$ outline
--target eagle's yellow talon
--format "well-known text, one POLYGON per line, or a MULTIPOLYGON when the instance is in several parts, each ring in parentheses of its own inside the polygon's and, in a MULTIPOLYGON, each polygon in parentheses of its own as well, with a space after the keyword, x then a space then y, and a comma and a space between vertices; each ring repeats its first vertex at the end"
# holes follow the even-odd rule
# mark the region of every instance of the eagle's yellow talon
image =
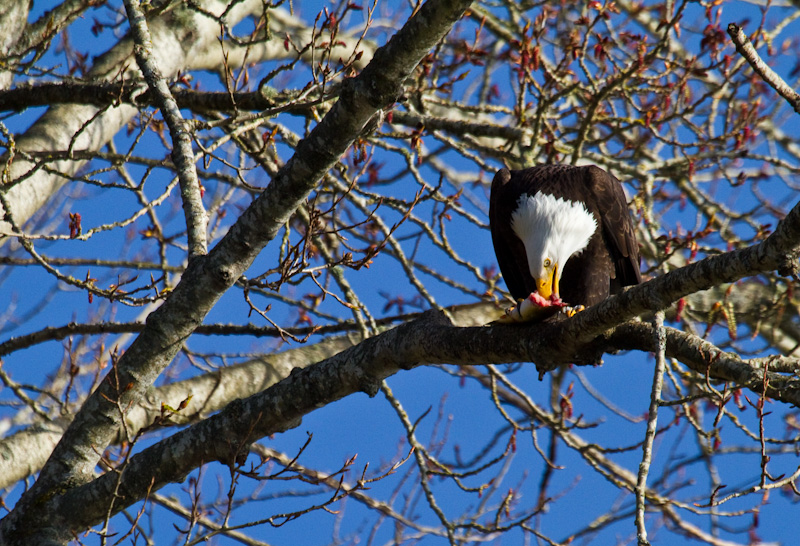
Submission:
POLYGON ((516 305, 505 309, 502 316, 496 322, 505 323, 510 323, 525 322, 529 319, 525 315, 522 310, 522 306, 523 300, 517 300, 516 305))
POLYGON ((581 305, 576 305, 578 306, 567 307, 563 309, 563 312, 570 318, 574 316, 578 313, 583 311, 586 309, 585 306, 581 305))

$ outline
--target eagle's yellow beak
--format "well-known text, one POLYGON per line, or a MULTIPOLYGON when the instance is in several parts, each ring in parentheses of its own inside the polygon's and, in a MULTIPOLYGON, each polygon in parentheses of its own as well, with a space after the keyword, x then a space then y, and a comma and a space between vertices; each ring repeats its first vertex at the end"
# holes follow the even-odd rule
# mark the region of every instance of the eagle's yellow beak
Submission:
POLYGON ((550 299, 554 297, 559 298, 559 292, 557 269, 558 265, 554 264, 551 268, 546 268, 546 277, 541 279, 536 279, 537 291, 543 298, 550 299))

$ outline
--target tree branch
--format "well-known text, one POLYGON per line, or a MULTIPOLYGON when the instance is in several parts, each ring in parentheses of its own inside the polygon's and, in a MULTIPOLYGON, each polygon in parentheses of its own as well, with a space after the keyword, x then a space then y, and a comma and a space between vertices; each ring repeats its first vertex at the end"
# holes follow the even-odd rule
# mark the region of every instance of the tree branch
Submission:
MULTIPOLYGON (((542 325, 520 328, 515 325, 462 328, 453 326, 443 313, 430 310, 418 319, 368 339, 329 358, 303 369, 295 368, 288 377, 264 391, 230 404, 225 410, 146 449, 130 458, 120 473, 109 472, 89 484, 73 489, 54 499, 50 506, 58 518, 82 528, 96 523, 107 514, 108 500, 113 491, 120 495, 114 509, 119 510, 139 500, 150 490, 157 490, 168 483, 182 480, 192 470, 213 460, 234 466, 238 458, 247 452, 249 445, 260 438, 296 427, 307 413, 359 391, 372 396, 377 393, 382 381, 400 370, 435 363, 464 364, 487 364, 519 361, 519 355, 530 347, 528 332, 539 330, 537 337, 541 346, 550 344, 552 337, 546 334, 547 327, 542 325), (75 513, 75 506, 81 506, 80 514, 75 513)), ((757 392, 762 391, 764 373, 736 355, 724 352, 698 337, 670 328, 664 328, 666 343, 665 355, 686 362, 701 375, 731 381, 757 392)), ((617 328, 602 344, 604 350, 631 349, 649 351, 657 349, 654 326, 646 323, 628 323, 617 328)), ((771 372, 767 395, 794 404, 800 403, 800 380, 771 372)), ((632 476, 631 489, 636 484, 632 476)), ((792 358, 795 370, 798 363, 792 358)))
POLYGON ((760 77, 791 105, 795 112, 800 113, 800 95, 796 92, 776 73, 763 61, 742 29, 742 28, 731 22, 727 27, 727 31, 735 45, 736 49, 748 62, 760 77))
POLYGON ((635 491, 636 503, 636 510, 635 523, 637 531, 637 538, 639 546, 649 546, 645 521, 647 483, 647 479, 652 461, 653 445, 657 431, 658 411, 663 384, 663 378, 666 366, 666 334, 664 328, 664 311, 657 311, 654 322, 656 353, 656 362, 650 400, 645 437, 642 448, 642 459, 639 466, 635 491))
MULTIPOLYGON (((61 104, 89 104, 100 107, 118 104, 127 104, 138 107, 156 104, 155 92, 152 88, 143 92, 136 81, 124 81, 120 82, 82 83, 68 82, 21 85, 9 90, 0 91, 0 111, 21 111, 31 107, 61 104)), ((301 93, 297 92, 285 92, 267 96, 259 91, 245 92, 199 91, 191 89, 174 88, 169 90, 178 107, 190 109, 197 112, 218 111, 260 111, 276 109, 302 115, 309 113, 310 106, 291 102, 301 93)), ((328 93, 337 87, 333 84, 326 89, 328 93)))
POLYGON ((171 156, 176 169, 180 187, 185 220, 187 228, 188 252, 190 259, 207 254, 207 217, 202 201, 200 186, 195 167, 191 136, 186 122, 183 118, 166 82, 159 69, 153 53, 153 45, 147 23, 138 0, 124 0, 134 43, 134 55, 146 82, 153 93, 156 102, 169 129, 173 144, 171 156))

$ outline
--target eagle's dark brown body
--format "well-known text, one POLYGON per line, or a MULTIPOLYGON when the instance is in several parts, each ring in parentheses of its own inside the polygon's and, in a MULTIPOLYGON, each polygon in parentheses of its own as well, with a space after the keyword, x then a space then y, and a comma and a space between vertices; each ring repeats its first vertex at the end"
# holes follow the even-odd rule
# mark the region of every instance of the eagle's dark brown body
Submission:
POLYGON ((492 182, 490 205, 490 220, 493 243, 500 268, 510 292, 515 299, 524 299, 537 289, 528 267, 525 246, 512 228, 510 220, 518 205, 521 194, 533 195, 539 192, 569 201, 582 202, 588 212, 594 216, 597 227, 584 251, 571 256, 564 266, 560 283, 560 296, 566 304, 590 306, 617 292, 624 286, 641 283, 638 245, 622 187, 615 177, 595 166, 578 167, 566 165, 541 165, 521 170, 500 169, 492 182))

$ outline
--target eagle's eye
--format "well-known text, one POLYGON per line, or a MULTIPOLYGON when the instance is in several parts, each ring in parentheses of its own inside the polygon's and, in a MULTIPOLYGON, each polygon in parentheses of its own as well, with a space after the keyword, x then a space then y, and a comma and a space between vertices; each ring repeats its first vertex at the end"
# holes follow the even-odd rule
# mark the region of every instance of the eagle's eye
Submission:
POLYGON ((552 262, 550 258, 546 258, 544 261, 543 266, 546 268, 550 268, 552 264, 552 262))

